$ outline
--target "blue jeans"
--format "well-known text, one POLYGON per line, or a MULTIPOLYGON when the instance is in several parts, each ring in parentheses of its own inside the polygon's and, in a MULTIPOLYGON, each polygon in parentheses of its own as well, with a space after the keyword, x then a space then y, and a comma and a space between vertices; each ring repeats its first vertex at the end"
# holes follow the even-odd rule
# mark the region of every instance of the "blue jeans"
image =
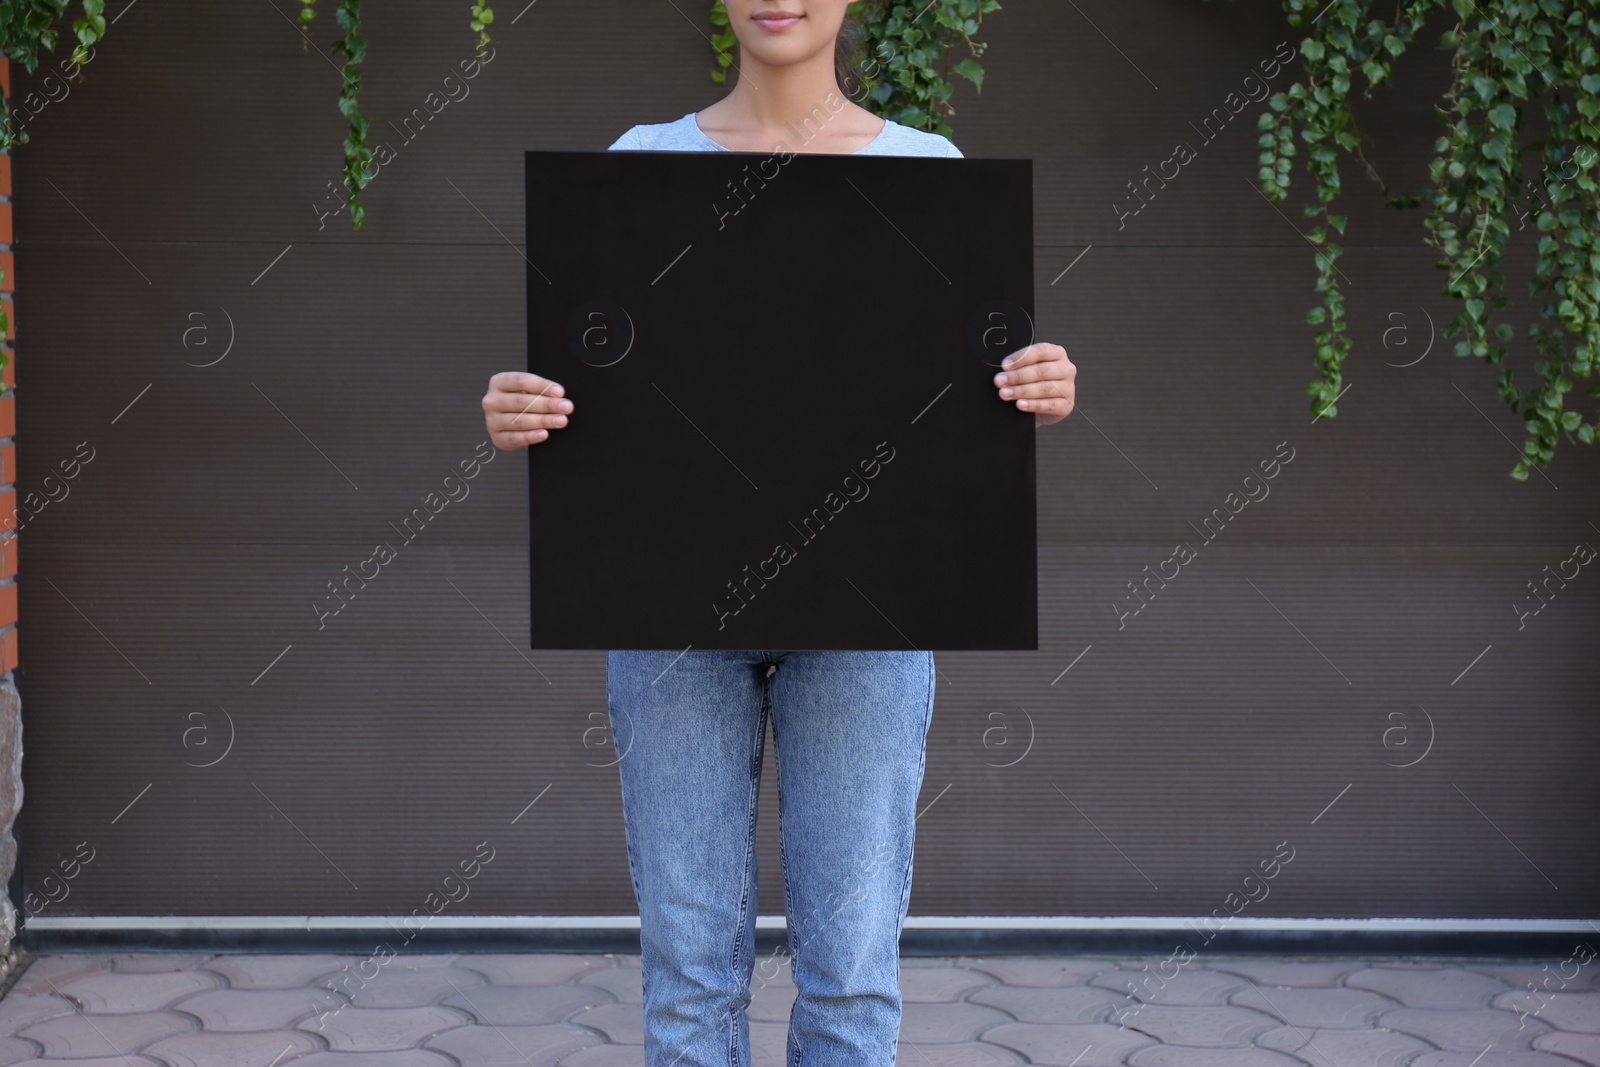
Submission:
POLYGON ((748 1017, 755 957, 757 804, 767 718, 772 715, 789 954, 797 993, 787 1038, 787 1067, 893 1067, 901 1013, 898 942, 909 899, 916 811, 934 694, 934 661, 930 651, 743 651, 611 650, 607 660, 608 708, 618 759, 630 870, 640 913, 645 1055, 648 1067, 749 1067, 748 1017))

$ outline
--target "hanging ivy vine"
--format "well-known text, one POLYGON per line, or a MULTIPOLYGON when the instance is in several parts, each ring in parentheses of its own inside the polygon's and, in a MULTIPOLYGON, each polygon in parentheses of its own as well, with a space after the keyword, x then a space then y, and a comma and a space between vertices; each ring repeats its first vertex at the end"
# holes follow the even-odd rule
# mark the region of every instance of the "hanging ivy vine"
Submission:
MULTIPOLYGON (((54 26, 69 8, 69 0, 0 0, 0 50, 9 61, 31 74, 37 69, 41 51, 54 52, 58 38, 54 26)), ((92 45, 105 34, 104 0, 81 0, 81 15, 73 19, 72 26, 75 43, 69 62, 73 69, 71 76, 81 77, 81 67, 90 60, 92 45)), ((0 150, 10 150, 17 144, 28 143, 29 137, 25 130, 13 131, 9 98, 0 102, 0 150)), ((0 303, 0 339, 9 332, 9 316, 0 303)), ((8 364, 9 356, 0 348, 0 371, 8 364)), ((4 279, 4 271, 0 269, 0 279, 4 279)))
MULTIPOLYGON (((341 88, 338 103, 339 111, 348 118, 349 124, 343 147, 344 154, 343 183, 348 192, 353 226, 358 230, 364 226, 365 212, 358 195, 374 175, 370 166, 373 156, 367 145, 368 119, 359 112, 360 72, 358 68, 365 57, 365 38, 360 35, 360 0, 337 0, 336 20, 345 35, 331 43, 330 52, 343 58, 341 88)), ((490 41, 488 29, 494 18, 491 5, 474 1, 469 4, 469 28, 479 35, 479 53, 490 41)), ((304 33, 316 16, 316 0, 300 0, 301 7, 296 20, 304 33)))
MULTIPOLYGON (((952 74, 969 79, 981 93, 984 71, 978 60, 987 44, 976 40, 984 14, 1001 9, 999 0, 936 0, 914 3, 897 3, 892 0, 859 0, 846 10, 862 28, 865 44, 853 67, 855 84, 844 86, 852 100, 883 118, 948 137, 953 133, 946 119, 956 113, 949 100, 953 91, 952 74)), ((711 37, 717 67, 711 75, 714 84, 725 84, 726 70, 732 63, 736 41, 722 0, 714 0, 708 19, 715 31, 711 37)))
MULTIPOLYGON (((71 0, 0 0, 0 50, 10 61, 31 74, 37 70, 41 51, 54 52, 58 39, 55 25, 67 12, 71 0)), ((104 0, 81 0, 81 14, 71 22, 75 43, 70 62, 76 68, 88 63, 91 46, 105 35, 104 0)), ((8 150, 16 143, 28 143, 26 131, 12 131, 9 101, 1 105, 4 121, 0 128, 0 150, 8 150)))
MULTIPOLYGON (((1461 310, 1443 327, 1458 356, 1474 356, 1498 368, 1497 394, 1523 422, 1527 436, 1512 477, 1525 480, 1533 467, 1548 467, 1560 438, 1593 444, 1596 434, 1595 404, 1569 407, 1568 393, 1600 371, 1600 14, 1588 0, 1401 0, 1386 19, 1372 0, 1283 0, 1289 24, 1307 33, 1300 45, 1305 78, 1271 97, 1258 123, 1262 189, 1275 204, 1289 194, 1291 161, 1301 151, 1316 194, 1303 211, 1311 220, 1320 303, 1305 316, 1314 327, 1316 379, 1307 385, 1313 413, 1335 417, 1350 343, 1336 264, 1347 219, 1331 209, 1341 190, 1340 156, 1353 155, 1393 207, 1427 206, 1425 244, 1440 253, 1446 294, 1461 301, 1461 310), (1392 76, 1393 64, 1415 41, 1428 17, 1440 9, 1455 15, 1438 46, 1451 52, 1452 80, 1435 111, 1445 129, 1435 142, 1428 184, 1416 194, 1395 192, 1365 155, 1350 105, 1353 78, 1364 78, 1363 98, 1392 76), (1531 215, 1538 238, 1527 295, 1543 298, 1538 319, 1526 325, 1537 380, 1524 389, 1505 362, 1517 325, 1499 313, 1510 305, 1502 264, 1515 219, 1519 229, 1531 215), (1545 122, 1542 139, 1528 136, 1535 107, 1545 122), (1522 178, 1526 154, 1539 163, 1536 179, 1522 178), (1530 206, 1516 211, 1525 185, 1530 206)), ((864 0, 848 9, 866 37, 857 102, 903 125, 950 136, 952 76, 964 77, 982 91, 984 43, 977 40, 984 14, 1000 9, 999 0, 931 0, 927 4, 864 0)), ((357 106, 366 41, 360 34, 360 0, 335 0, 341 37, 329 49, 343 59, 338 109, 347 119, 343 178, 357 230, 365 220, 359 194, 372 176, 366 119, 357 106)), ((56 27, 72 0, 0 0, 0 53, 29 74, 58 43, 56 27)), ((104 0, 78 0, 71 64, 80 69, 105 34, 104 0)), ((736 42, 721 0, 714 0, 710 14, 716 83, 724 84, 736 42)), ((28 141, 26 130, 13 130, 9 101, 2 101, 0 151, 28 141)), ((487 46, 492 8, 472 0, 467 24, 487 46)), ((305 32, 317 15, 317 0, 299 0, 298 24, 305 32)), ((1600 399, 1600 382, 1582 392, 1600 399)))
MULTIPOLYGON (((1560 437, 1588 444, 1595 440, 1595 405, 1567 409, 1567 393, 1600 370, 1600 66, 1600 11, 1585 0, 1402 0, 1389 20, 1375 15, 1372 0, 1284 0, 1290 25, 1307 33, 1300 45, 1305 79, 1272 96, 1258 124, 1262 189, 1275 204, 1288 193, 1290 162, 1303 141, 1306 171, 1315 182, 1315 198, 1303 211, 1318 222, 1307 235, 1318 248, 1316 290, 1322 301, 1305 316, 1309 324, 1326 327, 1314 335, 1318 378, 1307 385, 1313 412, 1335 417, 1349 341, 1335 264, 1344 249, 1330 238, 1345 231, 1346 217, 1330 210, 1341 189, 1340 154, 1353 154, 1393 207, 1427 206, 1425 243, 1442 255, 1436 266, 1448 273, 1443 292, 1461 302, 1460 310, 1443 328, 1458 357, 1474 356, 1498 368, 1497 394, 1524 423, 1526 438, 1511 477, 1524 481, 1533 467, 1548 467, 1560 437), (1452 80, 1435 112, 1444 127, 1428 169, 1431 183, 1416 195, 1395 194, 1364 154, 1350 106, 1352 78, 1365 78, 1364 99, 1392 75, 1393 64, 1415 41, 1427 17, 1441 9, 1455 15, 1438 46, 1452 53, 1452 80), (1524 390, 1504 361, 1517 324, 1495 313, 1511 304, 1501 266, 1510 234, 1531 214, 1538 237, 1528 296, 1544 295, 1538 319, 1527 326, 1537 380, 1524 390), (1546 120, 1543 139, 1526 137, 1536 107, 1546 120), (1523 156, 1532 154, 1539 164, 1537 178, 1523 182, 1523 156), (1530 196, 1527 211, 1516 211, 1525 184, 1530 196)), ((1589 398, 1600 397, 1598 382, 1584 390, 1589 398)))

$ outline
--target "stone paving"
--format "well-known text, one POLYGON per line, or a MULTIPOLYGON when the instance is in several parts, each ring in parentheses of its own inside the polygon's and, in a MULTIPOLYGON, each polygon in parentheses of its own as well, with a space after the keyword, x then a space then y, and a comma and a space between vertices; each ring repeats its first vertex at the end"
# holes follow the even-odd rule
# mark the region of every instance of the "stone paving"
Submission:
MULTIPOLYGON (((1600 962, 1215 956, 1180 968, 1160 957, 907 957, 902 960, 903 1019, 898 1067, 987 1067, 1023 1063, 1071 1067, 1537 1067, 1600 1066, 1600 962)), ((139 953, 118 955, 62 953, 34 958, 0 1002, 0 1066, 74 1063, 78 1067, 549 1067, 643 1067, 639 956, 493 953, 364 956, 139 953)), ((783 1065, 787 1017, 796 989, 769 956, 759 961, 749 1013, 754 1067, 783 1065)))

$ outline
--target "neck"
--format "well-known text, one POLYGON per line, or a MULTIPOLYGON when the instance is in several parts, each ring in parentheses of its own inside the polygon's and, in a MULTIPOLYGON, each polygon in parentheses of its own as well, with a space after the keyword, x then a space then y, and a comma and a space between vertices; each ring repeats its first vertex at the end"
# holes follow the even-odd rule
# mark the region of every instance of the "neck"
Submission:
POLYGON ((848 103, 838 87, 831 48, 804 62, 779 66, 770 66, 753 57, 742 56, 734 89, 714 107, 728 125, 758 128, 775 140, 792 142, 813 137, 824 123, 843 112, 848 103))

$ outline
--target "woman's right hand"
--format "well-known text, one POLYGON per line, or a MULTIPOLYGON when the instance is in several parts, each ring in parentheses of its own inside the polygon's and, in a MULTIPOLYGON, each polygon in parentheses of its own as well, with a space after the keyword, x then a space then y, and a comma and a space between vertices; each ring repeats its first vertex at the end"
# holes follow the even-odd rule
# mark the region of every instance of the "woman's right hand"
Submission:
POLYGON ((505 451, 538 443, 546 439, 550 430, 567 424, 567 414, 573 410, 572 402, 564 398, 562 386, 538 375, 524 372, 501 372, 493 375, 482 403, 491 440, 496 448, 505 451))

